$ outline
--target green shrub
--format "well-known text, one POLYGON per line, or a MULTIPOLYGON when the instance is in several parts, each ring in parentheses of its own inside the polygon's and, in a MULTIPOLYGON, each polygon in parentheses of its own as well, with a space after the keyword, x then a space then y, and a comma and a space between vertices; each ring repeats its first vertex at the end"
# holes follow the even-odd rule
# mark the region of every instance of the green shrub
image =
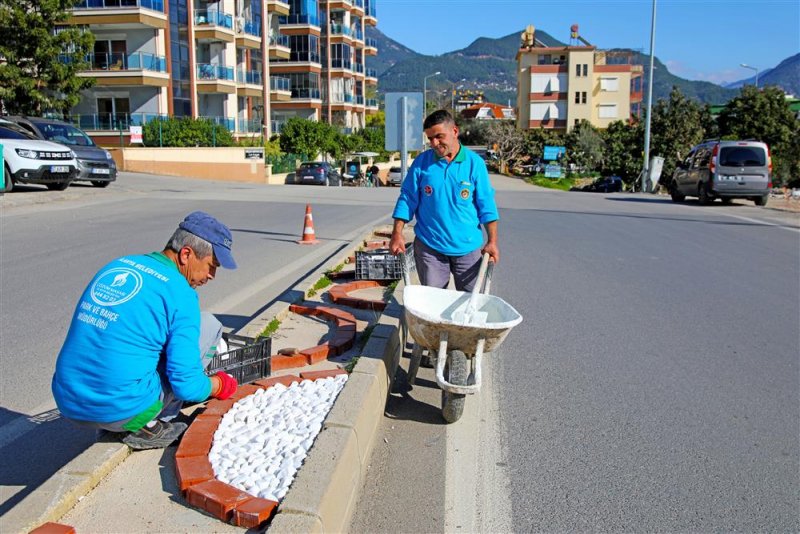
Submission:
POLYGON ((209 119, 185 117, 170 117, 170 118, 148 121, 143 128, 143 138, 145 146, 182 147, 198 147, 231 146, 235 144, 232 134, 223 126, 215 123, 209 119))

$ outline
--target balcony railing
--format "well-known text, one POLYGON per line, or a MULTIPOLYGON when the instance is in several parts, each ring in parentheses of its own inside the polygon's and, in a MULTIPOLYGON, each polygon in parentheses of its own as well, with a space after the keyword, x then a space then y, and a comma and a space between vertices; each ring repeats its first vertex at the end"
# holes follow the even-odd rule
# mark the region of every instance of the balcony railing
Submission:
POLYGON ((161 119, 166 119, 168 115, 155 113, 98 113, 94 114, 78 114, 69 116, 69 121, 83 130, 108 131, 128 130, 132 126, 141 126, 151 121, 161 119))
POLYGON ((260 119, 239 119, 237 122, 237 131, 241 133, 261 133, 262 124, 260 119))
POLYGON ((361 29, 357 28, 353 31, 352 35, 356 40, 363 41, 364 39, 363 33, 361 29))
POLYGON ((197 65, 197 77, 198 81, 209 80, 227 80, 234 81, 234 75, 233 68, 219 65, 201 63, 197 65))
POLYGON ((79 0, 73 8, 75 9, 117 8, 136 7, 144 8, 164 13, 164 0, 79 0))
POLYGON ((321 98, 319 89, 307 88, 297 88, 292 90, 292 98, 301 99, 319 99, 321 98))
POLYGON ((367 68, 366 67, 365 72, 366 77, 375 78, 377 78, 377 73, 376 69, 367 68))
POLYGON ((286 121, 278 120, 272 120, 270 121, 271 129, 271 133, 274 134, 280 133, 283 127, 286 123, 286 121))
POLYGON ((235 131, 235 118, 216 116, 201 116, 198 118, 208 120, 215 124, 220 125, 224 127, 231 132, 235 131))
POLYGON ((367 99, 366 102, 366 107, 375 108, 379 107, 378 106, 378 100, 376 99, 367 99))
POLYGON ((237 69, 236 74, 236 82, 262 86, 262 74, 260 71, 237 69))
MULTIPOLYGON (((143 70, 159 72, 166 72, 166 58, 163 56, 157 56, 153 54, 141 52, 131 54, 117 53, 109 53, 91 54, 87 55, 86 60, 89 65, 89 70, 115 71, 116 70, 143 70)), ((71 57, 67 55, 60 55, 59 60, 63 63, 70 63, 71 57)))
POLYGON ((364 0, 353 0, 353 4, 357 7, 361 8, 362 10, 364 7, 364 0))
POLYGON ((287 92, 291 90, 291 82, 289 78, 280 77, 276 76, 270 76, 270 90, 275 91, 285 91, 287 92))
POLYGON ((372 48, 376 48, 377 50, 377 40, 373 38, 367 38, 366 37, 365 42, 366 47, 372 48))
POLYGON ((243 26, 243 33, 259 37, 262 35, 261 29, 261 25, 255 21, 249 20, 245 20, 243 26))
POLYGON ((279 19, 279 24, 302 25, 310 25, 320 27, 319 18, 315 15, 304 15, 294 14, 296 15, 280 16, 279 19))
POLYGON ((330 35, 341 35, 350 36, 352 33, 351 28, 342 24, 332 23, 330 26, 330 35))
POLYGON ((366 7, 365 11, 366 15, 375 18, 377 18, 376 4, 375 0, 370 0, 370 1, 366 3, 366 7))
POLYGON ((355 95, 355 103, 358 105, 364 105, 364 97, 361 95, 355 95))
POLYGON ((364 68, 363 64, 357 62, 353 62, 352 67, 353 72, 360 73, 364 73, 364 68))
POLYGON ((196 9, 194 13, 194 23, 197 25, 214 25, 229 29, 233 29, 233 19, 232 15, 226 13, 215 9, 196 9))
POLYGON ((331 68, 336 68, 343 69, 352 70, 352 63, 350 59, 334 58, 336 59, 331 59, 331 68))
POLYGON ((290 44, 289 37, 286 35, 281 34, 278 34, 270 36, 269 43, 270 45, 274 45, 281 46, 289 48, 290 44))

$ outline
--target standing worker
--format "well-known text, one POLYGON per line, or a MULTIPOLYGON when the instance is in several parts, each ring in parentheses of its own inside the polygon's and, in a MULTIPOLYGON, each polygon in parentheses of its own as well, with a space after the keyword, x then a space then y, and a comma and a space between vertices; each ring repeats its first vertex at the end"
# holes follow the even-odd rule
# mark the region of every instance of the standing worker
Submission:
POLYGON ((222 371, 208 378, 200 359, 218 339, 222 326, 209 314, 201 314, 196 288, 214 279, 218 266, 235 270, 236 264, 231 253, 232 237, 228 228, 210 215, 197 211, 188 215, 179 225, 162 252, 120 257, 105 265, 94 277, 82 295, 74 313, 68 333, 57 360, 52 383, 52 391, 59 410, 68 419, 81 426, 123 433, 122 441, 134 449, 164 448, 174 442, 188 426, 184 423, 170 422, 179 412, 183 401, 201 402, 210 397, 226 399, 236 391, 237 381, 222 371))
POLYGON ((418 156, 409 168, 393 212, 394 224, 390 244, 392 254, 405 253, 405 244, 402 233, 404 226, 416 216, 414 251, 414 257, 420 281, 423 285, 446 289, 452 272, 457 291, 471 291, 477 281, 483 253, 488 253, 491 261, 498 262, 497 228, 499 216, 485 163, 477 154, 461 145, 458 139, 459 131, 451 114, 445 110, 437 110, 424 120, 424 132, 432 147, 418 156), (481 224, 485 228, 487 236, 485 244, 481 224))

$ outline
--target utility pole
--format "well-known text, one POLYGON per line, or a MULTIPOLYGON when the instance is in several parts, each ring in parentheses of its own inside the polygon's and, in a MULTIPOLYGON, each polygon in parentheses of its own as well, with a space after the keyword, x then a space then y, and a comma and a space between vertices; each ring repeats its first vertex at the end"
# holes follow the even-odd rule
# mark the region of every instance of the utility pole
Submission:
POLYGON ((646 193, 649 189, 650 143, 651 126, 652 114, 652 101, 654 58, 655 29, 656 21, 656 0, 652 0, 651 32, 650 41, 650 49, 647 104, 647 115, 644 144, 644 164, 641 181, 641 190, 646 193))

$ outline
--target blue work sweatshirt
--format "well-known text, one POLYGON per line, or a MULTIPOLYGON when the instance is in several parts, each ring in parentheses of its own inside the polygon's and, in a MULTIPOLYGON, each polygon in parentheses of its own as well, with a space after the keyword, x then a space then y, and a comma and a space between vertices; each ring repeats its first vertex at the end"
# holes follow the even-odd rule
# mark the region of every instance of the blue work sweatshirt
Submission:
POLYGON ((102 268, 89 284, 78 303, 66 338, 58 357, 52 383, 52 391, 59 409, 66 417, 82 421, 106 423, 123 420, 139 414, 159 400, 162 387, 157 368, 163 369, 176 397, 182 400, 199 402, 209 397, 211 385, 204 372, 199 353, 200 311, 197 294, 169 258, 159 253, 118 258, 102 268))
POLYGON ((449 256, 463 256, 483 246, 483 233, 479 225, 495 221, 499 218, 494 196, 484 161, 476 154, 462 145, 454 159, 449 164, 445 158, 439 158, 431 148, 416 158, 409 169, 401 187, 400 193, 393 212, 393 218, 409 222, 416 217, 415 233, 417 238, 436 251, 449 256))

